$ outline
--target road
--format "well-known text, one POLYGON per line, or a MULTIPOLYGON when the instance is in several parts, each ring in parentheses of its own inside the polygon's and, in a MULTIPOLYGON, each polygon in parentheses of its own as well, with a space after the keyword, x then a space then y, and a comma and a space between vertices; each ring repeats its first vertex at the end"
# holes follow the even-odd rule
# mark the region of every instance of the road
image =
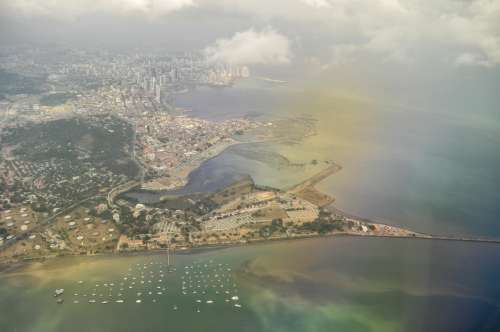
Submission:
POLYGON ((139 181, 133 180, 128 182, 127 182, 118 186, 114 188, 108 193, 107 198, 107 203, 109 208, 112 209, 116 207, 114 203, 114 199, 119 195, 124 192, 128 191, 135 187, 140 185, 142 183, 139 181))
POLYGON ((38 223, 32 228, 20 234, 14 238, 5 242, 1 248, 2 250, 6 248, 16 242, 17 240, 24 239, 28 234, 36 232, 41 231, 40 229, 48 224, 58 217, 69 212, 81 204, 92 199, 98 198, 103 196, 97 195, 92 195, 77 202, 65 208, 51 216, 43 220, 38 223))

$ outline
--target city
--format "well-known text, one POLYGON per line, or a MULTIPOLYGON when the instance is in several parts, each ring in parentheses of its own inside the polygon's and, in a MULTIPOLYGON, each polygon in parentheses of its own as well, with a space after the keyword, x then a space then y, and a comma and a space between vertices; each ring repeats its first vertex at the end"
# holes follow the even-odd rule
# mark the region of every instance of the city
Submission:
POLYGON ((500 111, 500 0, 368 0, 0 0, 0 332, 216 332, 500 332, 500 220, 500 111))
MULTIPOLYGON (((269 239, 303 237, 329 233, 394 234, 406 236, 413 232, 368 224, 322 209, 334 200, 313 190, 311 183, 290 191, 260 189, 250 180, 238 182, 219 192, 181 196, 149 206, 128 199, 125 194, 132 190, 155 191, 159 192, 180 189, 188 183, 188 176, 204 162, 245 139, 252 141, 276 140, 283 136, 283 129, 302 122, 305 137, 314 134, 314 123, 297 119, 264 123, 245 118, 211 121, 190 116, 189 112, 174 106, 171 102, 175 95, 199 85, 226 86, 250 76, 249 67, 212 64, 195 53, 179 56, 125 55, 86 52, 64 48, 56 51, 60 58, 53 57, 50 50, 42 49, 24 51, 8 50, 3 53, 2 70, 22 75, 18 89, 27 88, 25 80, 46 78, 41 91, 4 98, 1 125, 2 153, 2 211, 0 244, 3 248, 0 256, 5 263, 64 255, 75 255, 150 249, 185 248, 209 245, 238 244, 269 239)), ((324 161, 324 167, 329 167, 330 161, 324 161)))

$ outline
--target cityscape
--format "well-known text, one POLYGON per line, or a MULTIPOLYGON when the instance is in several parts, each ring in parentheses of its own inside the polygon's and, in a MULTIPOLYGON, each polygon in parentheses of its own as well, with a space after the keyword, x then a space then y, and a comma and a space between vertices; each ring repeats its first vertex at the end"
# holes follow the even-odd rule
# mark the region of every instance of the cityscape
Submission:
MULTIPOLYGON (((62 57, 54 63, 49 51, 37 50, 19 56, 19 50, 8 50, 2 68, 27 78, 47 77, 47 93, 19 95, 2 103, 2 233, 2 257, 5 262, 29 260, 68 254, 92 254, 110 252, 240 243, 277 238, 302 237, 335 232, 353 232, 407 236, 414 233, 392 227, 370 224, 322 209, 332 201, 315 193, 307 193, 305 187, 298 190, 282 191, 271 188, 260 188, 246 178, 219 192, 181 196, 148 206, 122 195, 134 189, 146 191, 169 191, 182 188, 187 184, 189 174, 203 163, 233 145, 245 142, 243 138, 256 141, 280 139, 275 129, 284 123, 261 122, 240 118, 216 122, 190 116, 189 111, 176 107, 168 101, 198 85, 229 86, 236 80, 248 78, 250 74, 247 66, 238 67, 222 64, 212 66, 196 54, 173 57, 100 55, 63 49, 55 51, 62 57)), ((328 160, 323 162, 325 170, 336 170, 336 165, 328 160)))
POLYGON ((422 4, 410 0, 345 2, 334 0, 223 1, 219 0, 0 1, 0 311, 0 331, 246 331, 250 332, 397 331, 499 331, 500 323, 497 261, 500 257, 499 194, 499 120, 500 6, 497 0, 451 1, 422 4))

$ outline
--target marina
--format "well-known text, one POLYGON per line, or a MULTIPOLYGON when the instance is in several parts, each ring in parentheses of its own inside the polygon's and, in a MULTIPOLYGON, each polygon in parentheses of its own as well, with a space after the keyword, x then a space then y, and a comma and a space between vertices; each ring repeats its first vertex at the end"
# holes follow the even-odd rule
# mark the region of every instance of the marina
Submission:
POLYGON ((270 243, 259 245, 193 251, 171 255, 169 267, 166 254, 150 254, 118 256, 64 257, 29 266, 22 270, 3 274, 0 278, 0 309, 11 314, 0 316, 0 331, 57 331, 157 331, 162 330, 189 331, 289 331, 293 332, 338 330, 345 331, 446 331, 451 320, 455 331, 472 331, 477 322, 495 320, 499 274, 493 267, 500 258, 497 245, 489 243, 378 238, 329 237, 270 243), (428 271, 422 268, 423 263, 432 265, 432 282, 428 283, 428 271), (26 311, 32 313, 32 320, 24 319, 26 311), (463 316, 463 310, 476 313, 463 316), (397 274, 400 270, 408 271, 405 275, 397 274), (17 309, 21 303, 26 307, 22 310, 17 309), (463 273, 455 273, 457 265, 463 273), (54 298, 56 288, 61 295, 54 298), (346 312, 346 307, 355 309, 346 312))
POLYGON ((115 279, 107 280, 87 281, 81 280, 74 282, 72 288, 66 292, 62 288, 54 290, 54 296, 57 304, 63 304, 66 297, 69 305, 108 305, 128 303, 142 304, 149 303, 159 305, 181 295, 184 299, 182 305, 175 303, 170 307, 172 311, 185 310, 200 312, 203 307, 210 307, 214 305, 228 305, 237 308, 241 308, 238 286, 228 263, 219 263, 213 259, 197 260, 188 265, 177 267, 170 264, 170 253, 168 256, 142 263, 137 263, 129 266, 115 279))

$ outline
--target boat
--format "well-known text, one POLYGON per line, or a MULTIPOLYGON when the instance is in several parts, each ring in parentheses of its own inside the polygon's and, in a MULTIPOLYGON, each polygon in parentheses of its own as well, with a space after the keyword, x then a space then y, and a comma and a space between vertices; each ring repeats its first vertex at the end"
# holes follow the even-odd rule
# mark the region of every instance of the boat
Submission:
POLYGON ((56 289, 54 295, 54 297, 57 297, 63 294, 64 293, 64 289, 60 288, 62 289, 56 289))

